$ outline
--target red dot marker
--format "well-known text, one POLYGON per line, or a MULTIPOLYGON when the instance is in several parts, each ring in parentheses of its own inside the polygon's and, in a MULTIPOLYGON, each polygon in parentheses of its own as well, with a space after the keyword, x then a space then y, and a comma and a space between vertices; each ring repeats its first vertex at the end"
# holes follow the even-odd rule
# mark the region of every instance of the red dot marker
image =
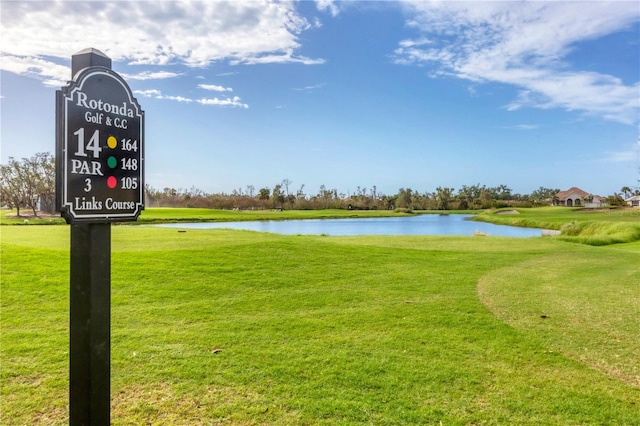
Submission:
POLYGON ((117 183, 117 179, 113 176, 109 176, 107 180, 107 186, 112 189, 116 187, 117 183))

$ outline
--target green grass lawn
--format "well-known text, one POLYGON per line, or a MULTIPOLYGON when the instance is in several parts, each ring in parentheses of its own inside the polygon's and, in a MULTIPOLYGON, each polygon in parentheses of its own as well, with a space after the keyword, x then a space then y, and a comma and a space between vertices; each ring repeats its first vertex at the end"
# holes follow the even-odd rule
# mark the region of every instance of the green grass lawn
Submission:
MULTIPOLYGON (((640 242, 595 247, 549 238, 449 237, 356 237, 286 236, 241 231, 164 229, 141 226, 113 226, 112 235, 112 423, 116 425, 298 424, 543 425, 635 425, 640 420, 640 335, 638 329, 640 266, 640 242)), ((8 425, 68 423, 69 226, 6 226, 0 227, 2 256, 0 361, 1 365, 0 424, 8 425)))

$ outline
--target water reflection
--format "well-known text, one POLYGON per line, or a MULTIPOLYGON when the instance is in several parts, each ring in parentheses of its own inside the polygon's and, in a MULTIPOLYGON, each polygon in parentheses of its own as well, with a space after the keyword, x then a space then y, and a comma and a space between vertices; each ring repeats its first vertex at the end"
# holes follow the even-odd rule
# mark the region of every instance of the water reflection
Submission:
POLYGON ((188 223, 174 224, 162 224, 156 226, 165 227, 196 229, 224 229, 247 230, 292 235, 319 235, 342 236, 377 235, 435 235, 466 236, 481 234, 492 236, 525 237, 542 236, 542 230, 535 228, 525 228, 470 221, 466 220, 473 215, 456 214, 446 215, 429 214, 406 217, 364 218, 334 219, 315 219, 270 221, 226 222, 188 223))

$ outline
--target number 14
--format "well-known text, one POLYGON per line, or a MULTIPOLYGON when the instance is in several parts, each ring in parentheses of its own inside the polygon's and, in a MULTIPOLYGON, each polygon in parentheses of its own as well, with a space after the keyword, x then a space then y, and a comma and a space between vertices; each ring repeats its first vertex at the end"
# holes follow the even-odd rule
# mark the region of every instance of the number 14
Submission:
POLYGON ((92 152, 92 158, 98 158, 102 149, 99 145, 99 130, 96 129, 92 135, 89 141, 85 147, 85 128, 80 128, 75 132, 73 134, 78 136, 78 146, 75 155, 81 157, 88 157, 86 151, 92 152))

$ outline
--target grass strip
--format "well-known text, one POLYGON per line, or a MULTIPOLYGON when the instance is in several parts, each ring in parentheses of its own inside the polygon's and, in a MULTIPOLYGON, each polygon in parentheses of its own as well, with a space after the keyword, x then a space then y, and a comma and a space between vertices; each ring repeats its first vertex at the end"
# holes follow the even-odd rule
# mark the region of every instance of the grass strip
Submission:
POLYGON ((544 207, 532 209, 504 209, 487 211, 472 218, 472 220, 483 221, 497 224, 548 229, 561 231, 560 239, 570 242, 599 246, 632 242, 640 240, 640 209, 593 209, 554 207, 544 207))

